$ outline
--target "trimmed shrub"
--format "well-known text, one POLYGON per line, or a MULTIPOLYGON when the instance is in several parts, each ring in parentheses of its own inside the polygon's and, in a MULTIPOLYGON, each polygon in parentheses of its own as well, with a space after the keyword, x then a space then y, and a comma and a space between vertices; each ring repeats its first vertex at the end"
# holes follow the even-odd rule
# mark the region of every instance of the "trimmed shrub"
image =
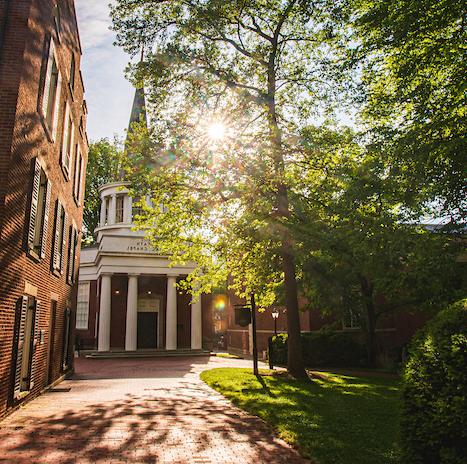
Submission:
POLYGON ((412 464, 465 464, 467 453, 467 300, 462 300, 442 311, 417 334, 409 350, 409 356, 403 376, 403 414, 401 424, 401 437, 405 462, 412 464))
MULTIPOLYGON (((357 339, 358 334, 347 332, 336 332, 322 331, 304 333, 301 337, 304 362, 307 367, 351 367, 360 366, 365 363, 366 355, 365 347, 357 339)), ((273 338, 274 356, 275 363, 280 364, 287 364, 287 334, 279 334, 273 338)))

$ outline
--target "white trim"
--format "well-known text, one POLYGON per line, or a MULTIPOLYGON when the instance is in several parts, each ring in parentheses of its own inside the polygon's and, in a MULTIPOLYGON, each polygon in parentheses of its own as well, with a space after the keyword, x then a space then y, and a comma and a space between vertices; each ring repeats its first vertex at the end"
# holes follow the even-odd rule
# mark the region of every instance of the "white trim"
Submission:
POLYGON ((75 326, 77 330, 87 330, 89 326, 89 312, 90 290, 90 282, 80 282, 78 285, 77 299, 76 316, 76 324, 75 326))

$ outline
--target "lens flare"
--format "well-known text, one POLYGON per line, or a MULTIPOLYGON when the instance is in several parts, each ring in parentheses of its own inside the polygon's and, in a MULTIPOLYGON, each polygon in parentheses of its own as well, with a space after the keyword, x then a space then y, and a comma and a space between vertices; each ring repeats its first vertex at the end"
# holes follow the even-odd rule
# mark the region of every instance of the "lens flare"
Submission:
POLYGON ((210 139, 217 141, 222 140, 225 136, 226 132, 226 128, 224 124, 220 122, 215 122, 217 123, 212 123, 208 128, 207 132, 210 139))

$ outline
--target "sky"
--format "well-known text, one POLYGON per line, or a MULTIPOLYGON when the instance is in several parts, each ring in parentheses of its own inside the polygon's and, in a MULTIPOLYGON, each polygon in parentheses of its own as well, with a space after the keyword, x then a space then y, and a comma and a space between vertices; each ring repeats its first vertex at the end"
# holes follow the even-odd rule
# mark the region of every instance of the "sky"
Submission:
POLYGON ((109 29, 111 22, 109 15, 108 0, 75 0, 82 49, 81 66, 85 89, 85 97, 88 107, 89 114, 87 124, 87 129, 89 140, 94 141, 104 137, 111 138, 116 134, 122 137, 128 125, 134 93, 134 89, 129 81, 125 79, 124 70, 130 58, 121 49, 113 45, 115 33, 109 29))

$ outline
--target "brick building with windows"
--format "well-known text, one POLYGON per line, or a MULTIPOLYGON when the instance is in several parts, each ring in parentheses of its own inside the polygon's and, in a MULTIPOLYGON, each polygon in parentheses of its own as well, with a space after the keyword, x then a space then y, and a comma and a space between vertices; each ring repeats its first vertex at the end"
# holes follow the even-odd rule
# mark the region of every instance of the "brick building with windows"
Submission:
POLYGON ((74 321, 84 178, 88 146, 85 125, 87 113, 82 78, 79 69, 81 50, 76 15, 73 0, 0 0, 0 416, 21 403, 39 394, 46 386, 58 381, 72 369, 72 329, 74 321))

